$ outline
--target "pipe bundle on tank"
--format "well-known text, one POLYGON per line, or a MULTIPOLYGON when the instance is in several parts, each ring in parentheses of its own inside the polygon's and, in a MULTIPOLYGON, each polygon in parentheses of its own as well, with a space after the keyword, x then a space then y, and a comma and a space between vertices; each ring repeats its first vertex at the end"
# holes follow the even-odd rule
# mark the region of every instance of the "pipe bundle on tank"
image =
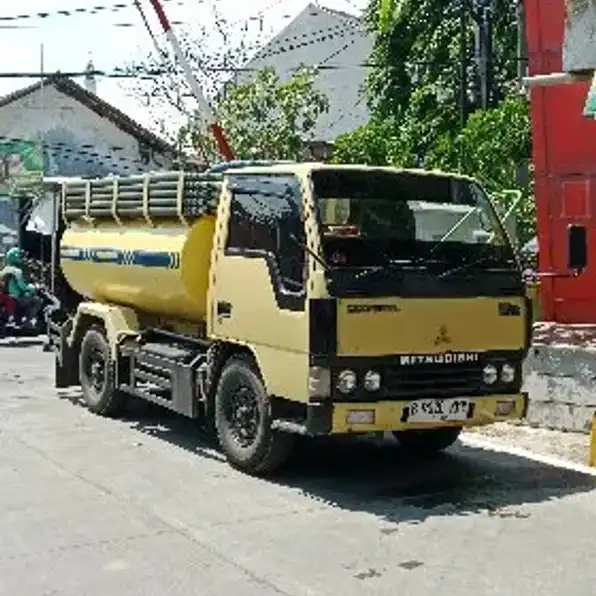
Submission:
POLYGON ((63 210, 66 220, 72 220, 85 216, 96 219, 108 218, 127 219, 149 218, 154 219, 181 217, 191 220, 206 214, 215 212, 221 191, 222 175, 210 173, 163 172, 159 173, 124 177, 64 182, 63 197, 63 210))

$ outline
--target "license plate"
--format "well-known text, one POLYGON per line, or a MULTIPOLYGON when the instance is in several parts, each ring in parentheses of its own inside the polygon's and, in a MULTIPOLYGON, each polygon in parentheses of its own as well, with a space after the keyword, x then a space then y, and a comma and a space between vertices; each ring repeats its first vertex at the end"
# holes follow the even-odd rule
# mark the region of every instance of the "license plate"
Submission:
POLYGON ((470 399, 426 399, 420 400, 412 401, 408 407, 408 411, 407 422, 424 422, 447 421, 462 421, 467 419, 469 415, 471 403, 470 399))

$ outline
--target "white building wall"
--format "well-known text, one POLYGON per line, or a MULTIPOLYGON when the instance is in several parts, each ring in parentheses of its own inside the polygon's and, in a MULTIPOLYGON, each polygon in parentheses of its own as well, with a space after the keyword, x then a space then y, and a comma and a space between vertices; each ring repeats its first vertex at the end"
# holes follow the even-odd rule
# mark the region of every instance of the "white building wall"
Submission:
POLYGON ((120 174, 129 174, 160 169, 167 165, 166 159, 161 154, 150 156, 148 162, 143 161, 138 140, 74 99, 50 85, 0 108, 0 140, 8 138, 38 140, 43 137, 46 159, 45 172, 46 176, 74 176, 120 174))
POLYGON ((563 49, 563 70, 567 72, 596 69, 596 6, 592 1, 584 0, 572 0, 567 2, 567 19, 565 25, 565 35, 563 49))

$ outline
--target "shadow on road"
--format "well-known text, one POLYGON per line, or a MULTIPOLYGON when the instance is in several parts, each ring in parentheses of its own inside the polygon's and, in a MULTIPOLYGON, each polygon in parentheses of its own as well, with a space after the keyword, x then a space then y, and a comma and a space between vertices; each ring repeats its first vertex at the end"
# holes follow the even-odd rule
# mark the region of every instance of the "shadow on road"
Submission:
MULTIPOLYGON (((523 505, 558 499, 569 495, 589 492, 596 489, 596 477, 571 470, 548 465, 518 456, 458 444, 445 454, 424 460, 404 457, 394 442, 363 438, 348 438, 300 440, 289 465, 275 478, 262 481, 295 488, 319 500, 343 509, 369 512, 389 522, 418 523, 431 516, 480 513, 495 517, 524 518, 531 514, 523 505)), ((214 441, 201 432, 196 423, 144 402, 135 402, 121 421, 135 431, 156 437, 197 455, 220 461, 227 466, 214 441)))

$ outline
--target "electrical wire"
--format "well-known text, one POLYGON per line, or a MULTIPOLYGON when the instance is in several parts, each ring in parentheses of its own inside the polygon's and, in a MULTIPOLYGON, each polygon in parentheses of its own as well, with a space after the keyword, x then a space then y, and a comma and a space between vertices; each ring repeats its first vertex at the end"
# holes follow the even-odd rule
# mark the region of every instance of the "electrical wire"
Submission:
POLYGON ((153 43, 158 55, 161 57, 166 57, 167 55, 164 49, 160 46, 156 36, 151 28, 150 24, 141 4, 140 0, 134 0, 134 5, 137 9, 139 13, 144 26, 153 43))
MULTIPOLYGON (((285 37, 268 45, 266 51, 262 53, 257 52, 253 58, 261 60, 273 56, 277 56, 294 51, 298 49, 322 43, 330 37, 336 37, 341 38, 347 35, 354 35, 360 31, 352 25, 341 24, 307 32, 303 34, 285 37), (290 43, 289 47, 274 48, 282 43, 290 43), (309 40, 314 35, 319 36, 309 40), (301 43, 302 39, 307 41, 301 43)), ((98 76, 108 78, 128 79, 133 78, 161 76, 172 72, 166 69, 138 69, 136 73, 126 69, 116 67, 112 70, 106 70, 96 69, 92 71, 58 71, 54 73, 34 71, 12 71, 0 72, 0 79, 36 78, 46 78, 56 75, 72 78, 78 78, 88 76, 98 76)), ((257 72, 261 69, 246 67, 206 66, 200 70, 210 73, 222 72, 224 73, 257 72)), ((360 64, 346 65, 321 65, 321 70, 334 70, 358 67, 363 68, 371 68, 375 66, 364 62, 360 64)), ((155 35, 151 33, 155 46, 159 47, 155 35)), ((135 2, 125 6, 136 6, 135 2)))
POLYGON ((68 10, 64 9, 46 12, 41 12, 3 16, 0 16, 0 22, 12 22, 22 20, 45 19, 55 17, 63 17, 76 16, 86 14, 90 14, 94 15, 100 12, 117 12, 131 7, 132 5, 128 3, 117 3, 117 4, 82 7, 73 8, 68 10))
MULTIPOLYGON (((95 69, 91 71, 58 71, 53 74, 71 78, 76 78, 88 76, 96 76, 108 78, 121 78, 125 79, 161 76, 172 72, 167 69, 144 69, 140 67, 127 69, 117 67, 112 70, 95 69)), ((286 48, 282 48, 276 51, 270 50, 254 56, 252 60, 261 60, 276 55, 281 55, 305 47, 323 42, 335 32, 339 38, 355 32, 352 28, 344 29, 339 26, 332 26, 298 36, 290 36, 282 41, 299 41, 315 35, 320 35, 326 32, 331 32, 331 35, 319 37, 306 43, 293 44, 286 48)), ((202 66, 200 70, 210 73, 220 72, 224 73, 257 72, 262 69, 250 67, 202 66)), ((20 71, 16 72, 0 72, 0 79, 21 78, 45 78, 51 76, 51 73, 34 71, 20 71)), ((359 64, 347 65, 331 65, 321 64, 320 70, 332 70, 345 69, 357 67, 366 68, 374 67, 374 65, 364 62, 359 64)), ((159 48, 156 38, 152 32, 155 46, 159 48)), ((160 54, 164 51, 160 49, 160 54)))
MULTIPOLYGON (((121 2, 112 4, 85 6, 77 7, 69 9, 62 9, 51 11, 44 11, 11 15, 0 16, 0 22, 30 21, 39 20, 46 21, 51 18, 60 18, 81 16, 88 15, 94 16, 100 13, 106 14, 115 13, 119 13, 136 6, 136 1, 128 3, 121 2)), ((248 23, 253 20, 259 20, 263 18, 264 13, 272 9, 283 2, 283 0, 275 0, 271 4, 248 17, 227 21, 227 24, 234 24, 242 22, 248 23)), ((109 24, 112 26, 122 28, 136 27, 135 23, 129 22, 109 24)), ((164 0, 164 2, 181 7, 185 6, 184 0, 164 0)), ((183 21, 172 20, 173 25, 183 25, 183 21)), ((291 18, 293 15, 282 15, 281 18, 291 18)), ((195 0, 203 4, 206 0, 195 0)), ((17 26, 13 28, 21 28, 17 26)))
MULTIPOLYGON (((95 15, 101 12, 107 13, 110 12, 119 12, 123 10, 136 7, 134 2, 120 3, 76 7, 69 9, 61 9, 50 11, 43 11, 37 12, 4 16, 0 16, 0 22, 9 22, 21 20, 46 19, 57 17, 67 17, 83 15, 95 15)), ((179 0, 163 0, 170 3, 174 2, 181 7, 185 4, 179 0)))

